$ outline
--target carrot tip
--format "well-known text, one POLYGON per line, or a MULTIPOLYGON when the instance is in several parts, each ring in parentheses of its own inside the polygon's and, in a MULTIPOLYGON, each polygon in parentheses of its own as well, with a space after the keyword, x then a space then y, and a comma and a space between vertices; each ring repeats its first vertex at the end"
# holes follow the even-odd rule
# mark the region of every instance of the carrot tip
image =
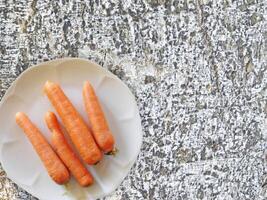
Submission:
POLYGON ((110 155, 114 156, 120 151, 115 147, 114 149, 104 154, 106 155, 110 155))
POLYGON ((45 115, 45 117, 49 117, 53 115, 53 112, 49 111, 47 111, 45 115))
POLYGON ((20 120, 20 119, 25 117, 25 114, 22 112, 17 112, 15 115, 16 122, 18 123, 20 120))
POLYGON ((84 85, 87 84, 91 85, 90 84, 90 83, 87 79, 85 82, 84 80, 84 85))
POLYGON ((15 116, 16 116, 16 118, 21 116, 24 115, 22 112, 17 112, 15 116))
POLYGON ((85 88, 83 89, 87 88, 88 89, 92 88, 92 86, 90 82, 88 81, 84 81, 83 87, 85 88))
POLYGON ((54 83, 52 81, 48 80, 45 82, 45 85, 48 85, 54 83))
POLYGON ((94 163, 94 165, 98 165, 96 164, 100 163, 100 161, 96 161, 98 162, 94 163))
POLYGON ((47 89, 54 86, 56 83, 55 83, 51 81, 47 80, 44 85, 43 90, 45 94, 46 89, 47 89))
POLYGON ((56 128, 57 130, 58 126, 57 125, 58 123, 56 115, 52 112, 51 111, 47 111, 49 112, 46 112, 45 117, 45 121, 47 125, 47 126, 50 130, 51 131, 55 129, 56 128))

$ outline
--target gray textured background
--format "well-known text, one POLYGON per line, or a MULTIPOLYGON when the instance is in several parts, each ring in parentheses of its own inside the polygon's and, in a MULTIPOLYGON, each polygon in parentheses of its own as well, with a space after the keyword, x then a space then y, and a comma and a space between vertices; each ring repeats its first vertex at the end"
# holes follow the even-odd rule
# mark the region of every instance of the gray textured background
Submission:
MULTIPOLYGON (((47 1, 0 0, 0 98, 4 95, 5 91, 19 74, 28 67, 43 61, 67 56, 78 57, 87 57, 113 72, 127 84, 136 97, 140 111, 144 133, 144 140, 141 153, 131 172, 116 191, 105 200, 118 199, 202 199, 235 200, 251 199, 262 200, 267 198, 267 170, 266 160, 267 134, 266 128, 267 98, 267 2, 263 0, 221 0, 217 1, 201 0, 197 1, 151 0, 121 1, 117 0, 107 1, 79 1, 73 2, 69 0, 47 1)), ((5 172, 0 170, 0 200, 27 199, 35 199, 20 189, 6 177, 5 172)))

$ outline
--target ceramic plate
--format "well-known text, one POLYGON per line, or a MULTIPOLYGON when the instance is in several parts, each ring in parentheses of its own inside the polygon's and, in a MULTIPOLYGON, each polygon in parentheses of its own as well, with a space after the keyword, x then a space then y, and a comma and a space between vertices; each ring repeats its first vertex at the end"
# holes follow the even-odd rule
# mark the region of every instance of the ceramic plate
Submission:
POLYGON ((11 179, 21 187, 33 195, 42 200, 60 200, 93 199, 102 197, 110 193, 115 190, 126 176, 136 159, 140 149, 142 141, 142 135, 141 124, 137 105, 134 97, 126 85, 113 74, 96 64, 84 59, 66 58, 42 63, 36 66, 31 67, 21 74, 8 90, 0 103, 0 157, 2 165, 10 179, 11 179), (82 99, 82 85, 85 80, 89 80, 94 87, 99 98, 108 122, 114 135, 118 151, 116 156, 105 156, 103 160, 95 166, 88 166, 95 179, 95 184, 87 188, 81 188, 73 179, 66 185, 62 186, 58 185, 51 180, 39 158, 24 134, 15 122, 15 113, 19 111, 25 112, 38 127, 50 142, 50 134, 44 122, 44 115, 48 110, 55 111, 43 92, 43 87, 46 80, 50 80, 59 83, 65 92, 84 119, 88 123, 82 99))

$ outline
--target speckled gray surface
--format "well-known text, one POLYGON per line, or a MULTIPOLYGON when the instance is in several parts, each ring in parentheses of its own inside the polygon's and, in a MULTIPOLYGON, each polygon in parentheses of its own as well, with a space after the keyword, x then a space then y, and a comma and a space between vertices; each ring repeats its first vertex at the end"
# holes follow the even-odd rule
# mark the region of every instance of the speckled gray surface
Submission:
MULTIPOLYGON (((260 200, 267 199, 267 170, 266 160, 267 134, 267 103, 267 3, 263 0, 220 0, 216 1, 202 0, 197 1, 151 0, 121 1, 117 0, 105 1, 76 1, 74 4, 71 0, 47 1, 0 0, 0 92, 1 98, 14 79, 26 68, 43 61, 66 56, 85 57, 94 61, 113 72, 127 84, 136 97, 140 111, 144 133, 144 139, 142 149, 137 161, 130 173, 116 191, 104 199, 180 199, 188 200, 202 199, 235 200, 253 199, 260 200)), ((4 170, 0 172, 0 200, 27 199, 35 199, 7 179, 4 170)))

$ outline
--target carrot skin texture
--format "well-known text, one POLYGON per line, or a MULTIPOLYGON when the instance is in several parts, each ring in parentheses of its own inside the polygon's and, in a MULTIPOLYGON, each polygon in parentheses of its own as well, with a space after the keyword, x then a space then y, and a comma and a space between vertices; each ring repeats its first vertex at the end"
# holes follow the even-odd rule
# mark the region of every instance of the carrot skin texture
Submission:
POLYGON ((101 160, 102 156, 103 156, 86 124, 80 115, 74 107, 61 88, 58 84, 48 81, 44 85, 44 90, 50 101, 56 110, 63 123, 63 124, 67 131, 74 145, 78 151, 83 160, 88 164, 92 165, 96 163, 101 160))
POLYGON ((94 137, 99 147, 106 153, 112 151, 114 147, 114 142, 115 144, 114 138, 108 126, 108 124, 105 117, 103 112, 99 101, 92 86, 89 82, 90 81, 86 81, 84 84, 83 89, 83 97, 84 103, 88 117, 92 127, 94 137))
POLYGON ((39 156, 51 178, 58 184, 62 184, 66 183, 69 179, 70 175, 68 170, 47 141, 40 131, 31 121, 26 114, 22 113, 23 112, 18 112, 16 115, 16 121, 17 123, 24 132, 26 136, 27 136, 35 150, 39 156))
POLYGON ((55 114, 51 112, 47 112, 45 116, 45 119, 46 123, 52 134, 52 145, 58 155, 70 171, 81 186, 85 187, 91 185, 94 181, 92 176, 89 172, 83 165, 79 159, 75 154, 68 143, 67 142, 61 129, 59 123, 55 114))

